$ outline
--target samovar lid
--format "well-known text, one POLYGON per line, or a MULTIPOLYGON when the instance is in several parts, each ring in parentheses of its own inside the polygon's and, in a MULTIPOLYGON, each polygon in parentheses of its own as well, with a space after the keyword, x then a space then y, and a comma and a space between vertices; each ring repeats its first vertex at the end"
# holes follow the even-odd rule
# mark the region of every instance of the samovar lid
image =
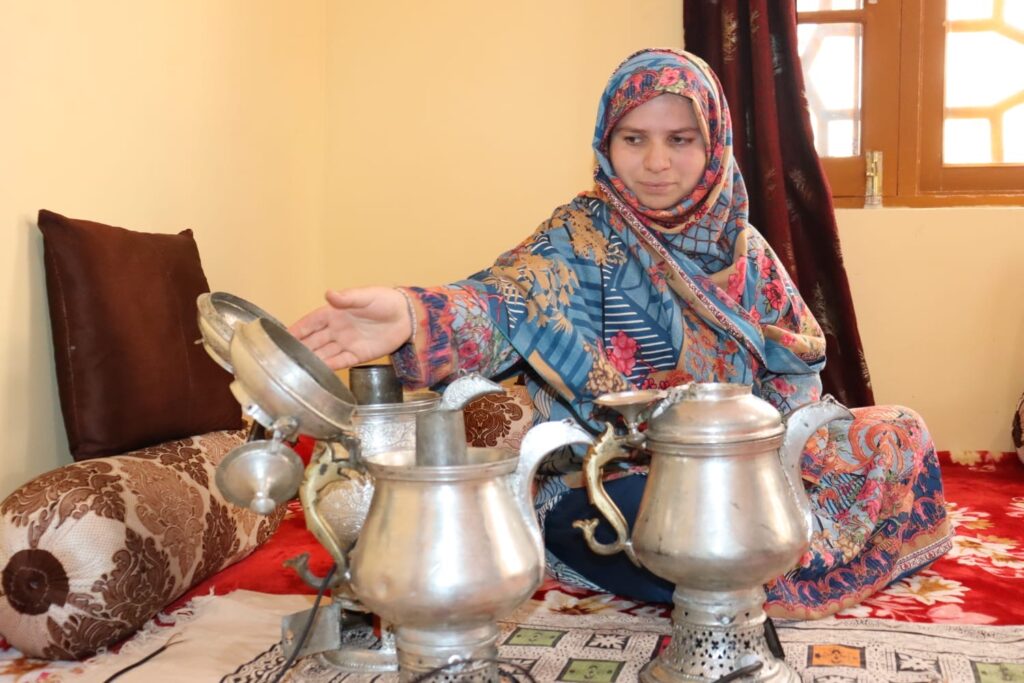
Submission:
POLYGON ((721 383, 692 383, 670 390, 667 398, 655 408, 647 430, 647 441, 674 444, 719 444, 749 441, 781 436, 785 430, 780 413, 769 403, 753 395, 749 385, 721 383))

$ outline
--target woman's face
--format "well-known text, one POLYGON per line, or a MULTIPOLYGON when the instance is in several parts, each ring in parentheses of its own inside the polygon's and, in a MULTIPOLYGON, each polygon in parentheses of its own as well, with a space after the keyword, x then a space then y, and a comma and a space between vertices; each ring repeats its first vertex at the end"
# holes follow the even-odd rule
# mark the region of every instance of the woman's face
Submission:
POLYGON ((609 154, 615 173, 646 207, 653 209, 666 209, 676 205, 691 193, 701 179, 706 163, 705 145, 691 100, 666 92, 633 109, 618 122, 610 137, 609 154))

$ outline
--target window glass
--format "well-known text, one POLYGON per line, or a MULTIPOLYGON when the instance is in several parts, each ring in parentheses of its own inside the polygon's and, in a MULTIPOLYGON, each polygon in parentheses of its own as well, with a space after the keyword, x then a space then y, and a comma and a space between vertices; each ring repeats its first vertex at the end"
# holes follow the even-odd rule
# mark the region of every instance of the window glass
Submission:
POLYGON ((958 119, 946 119, 943 128, 943 157, 946 164, 992 163, 991 125, 987 119, 974 119, 960 118, 958 119))
POLYGON ((1024 0, 1004 0, 1003 9, 1003 19, 1007 25, 1013 28, 1024 30, 1024 0))
POLYGON ((822 24, 804 23, 798 25, 798 47, 805 76, 805 85, 815 138, 815 145, 820 156, 829 157, 856 156, 860 154, 862 53, 862 23, 838 23, 822 24))
POLYGON ((963 20, 991 18, 993 10, 993 0, 947 0, 946 17, 947 20, 963 20))
POLYGON ((1004 163, 1024 164, 1024 103, 1007 111, 1003 118, 1003 145, 1004 163))
POLYGON ((1020 163, 1020 141, 1024 133, 1020 107, 1024 102, 1024 69, 1005 67, 1024 64, 1024 31, 1015 24, 1024 18, 1024 0, 1004 0, 1000 3, 959 0, 946 0, 945 77, 943 123, 943 159, 946 164, 981 164, 1020 163), (987 141, 978 138, 983 130, 987 131, 987 141))

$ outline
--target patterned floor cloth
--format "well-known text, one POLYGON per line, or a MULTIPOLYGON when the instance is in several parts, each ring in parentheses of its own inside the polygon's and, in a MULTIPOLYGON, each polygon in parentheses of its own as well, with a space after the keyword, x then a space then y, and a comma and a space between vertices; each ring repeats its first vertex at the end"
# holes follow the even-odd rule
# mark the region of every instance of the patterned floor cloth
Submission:
MULTIPOLYGON (((806 682, 841 683, 860 681, 987 683, 1024 680, 1024 626, 997 626, 922 624, 910 625, 883 619, 829 619, 813 622, 779 622, 778 631, 789 663, 806 682)), ((117 678, 121 682, 219 681, 223 683, 272 683, 285 659, 277 642, 280 617, 309 605, 309 598, 238 591, 229 595, 198 598, 171 626, 147 633, 140 643, 131 643, 119 653, 103 655, 85 663, 60 663, 0 677, 4 681, 61 683, 70 681, 102 683, 119 670, 138 661, 168 642, 172 645, 141 666, 117 678)), ((651 610, 636 612, 635 605, 607 596, 576 597, 552 588, 522 607, 500 626, 499 656, 517 668, 507 667, 509 681, 627 683, 638 680, 638 671, 666 645, 670 632, 670 620, 651 610)), ((305 683, 390 683, 397 680, 397 674, 359 675, 339 673, 314 655, 300 660, 284 680, 305 683)), ((439 676, 424 679, 437 682, 450 679, 439 676)))
MULTIPOLYGON (((832 619, 811 622, 778 623, 778 632, 786 654, 787 663, 799 673, 803 681, 821 683, 850 683, 864 681, 919 682, 926 681, 988 683, 999 681, 1024 681, 1024 627, 919 624, 912 627, 881 619, 832 619)), ((671 622, 655 615, 635 616, 617 611, 613 601, 582 601, 574 605, 566 595, 549 592, 544 602, 533 601, 502 624, 498 656, 518 666, 508 670, 507 681, 530 680, 517 672, 524 670, 537 681, 612 683, 637 681, 640 669, 667 644, 671 622)), ((222 683, 271 683, 284 660, 276 644, 222 679, 222 683)), ((396 675, 343 675, 311 656, 297 665, 292 680, 314 683, 398 681, 396 675)), ((440 674, 426 681, 449 680, 440 674)))

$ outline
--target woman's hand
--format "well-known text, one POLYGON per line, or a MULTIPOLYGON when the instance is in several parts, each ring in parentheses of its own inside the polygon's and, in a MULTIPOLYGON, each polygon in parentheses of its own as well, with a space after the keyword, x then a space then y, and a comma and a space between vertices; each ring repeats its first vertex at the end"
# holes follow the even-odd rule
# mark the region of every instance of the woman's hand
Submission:
POLYGON ((290 327, 289 331, 322 359, 333 370, 345 368, 390 354, 407 342, 412 335, 412 323, 406 298, 399 290, 385 287, 367 287, 338 291, 328 291, 325 296, 328 304, 304 316, 290 327))

